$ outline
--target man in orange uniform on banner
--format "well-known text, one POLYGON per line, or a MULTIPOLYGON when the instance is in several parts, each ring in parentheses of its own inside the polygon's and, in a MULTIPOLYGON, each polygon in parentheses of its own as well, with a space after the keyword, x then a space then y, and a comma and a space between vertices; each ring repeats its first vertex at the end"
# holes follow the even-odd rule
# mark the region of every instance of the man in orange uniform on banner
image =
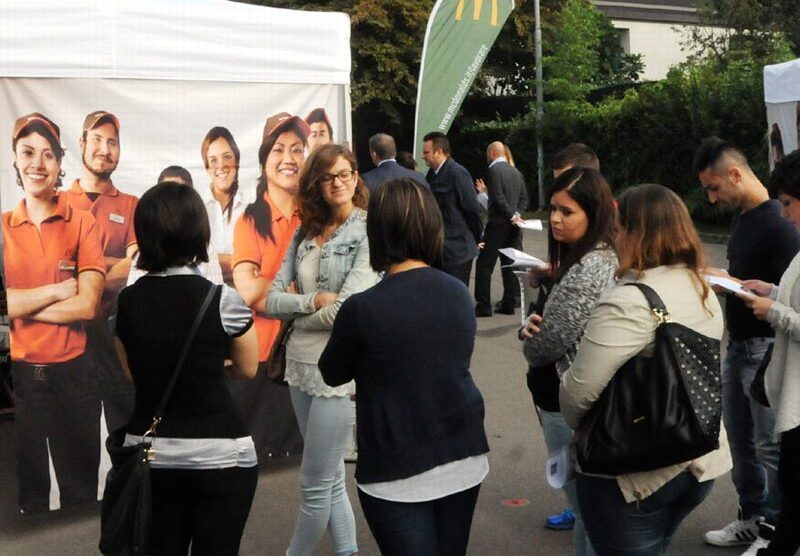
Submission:
POLYGON ((131 257, 137 250, 133 221, 134 212, 138 201, 137 197, 120 192, 112 183, 111 176, 117 167, 120 157, 120 120, 110 112, 99 110, 88 114, 84 120, 82 136, 79 142, 83 166, 80 178, 74 180, 69 190, 65 191, 69 204, 76 209, 90 212, 95 218, 107 271, 106 283, 96 317, 87 327, 88 341, 87 352, 97 368, 99 385, 106 425, 109 432, 124 425, 127 421, 133 408, 133 386, 124 376, 117 357, 113 341, 113 317, 116 311, 116 301, 119 290, 125 286, 130 268, 131 257))

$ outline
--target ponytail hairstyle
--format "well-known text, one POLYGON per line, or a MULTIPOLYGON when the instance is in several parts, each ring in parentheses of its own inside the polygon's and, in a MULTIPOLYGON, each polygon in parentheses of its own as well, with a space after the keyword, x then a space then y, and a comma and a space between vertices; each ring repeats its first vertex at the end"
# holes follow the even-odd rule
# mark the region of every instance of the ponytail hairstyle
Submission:
POLYGON ((272 230, 272 216, 270 206, 264 198, 264 194, 268 194, 269 189, 265 174, 265 166, 268 155, 274 146, 278 138, 282 133, 291 131, 297 134, 302 140, 304 145, 308 145, 306 133, 297 123, 293 122, 275 129, 272 133, 264 137, 258 153, 260 168, 260 174, 257 181, 256 196, 254 202, 248 205, 244 211, 243 218, 252 219, 257 233, 263 239, 269 238, 274 244, 275 240, 272 230))
POLYGON ((224 139, 228 144, 234 155, 236 167, 235 176, 230 191, 231 195, 227 205, 223 209, 223 214, 229 224, 232 217, 234 198, 239 188, 238 178, 240 161, 240 151, 231 133, 226 127, 216 126, 210 129, 204 138, 201 147, 201 155, 206 169, 209 168, 207 153, 210 146, 213 142, 219 139, 224 139))

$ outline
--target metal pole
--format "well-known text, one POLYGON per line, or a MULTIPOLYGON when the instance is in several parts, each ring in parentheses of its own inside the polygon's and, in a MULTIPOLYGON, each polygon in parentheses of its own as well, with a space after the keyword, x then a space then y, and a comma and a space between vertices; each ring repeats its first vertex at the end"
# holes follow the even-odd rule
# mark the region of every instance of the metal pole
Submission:
POLYGON ((543 88, 542 65, 542 42, 540 8, 540 0, 534 0, 535 24, 535 32, 534 36, 535 46, 536 82, 536 128, 537 150, 537 169, 539 208, 541 210, 545 209, 544 176, 544 159, 542 135, 543 107, 543 88))

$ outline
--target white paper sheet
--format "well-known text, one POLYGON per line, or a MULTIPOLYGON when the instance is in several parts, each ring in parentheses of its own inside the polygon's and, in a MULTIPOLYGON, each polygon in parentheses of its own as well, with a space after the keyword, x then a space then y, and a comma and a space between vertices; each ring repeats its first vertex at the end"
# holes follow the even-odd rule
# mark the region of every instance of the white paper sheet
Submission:
POLYGON ((716 285, 732 293, 741 293, 749 295, 754 295, 750 291, 743 287, 737 282, 729 278, 715 276, 705 275, 706 280, 711 286, 716 285))
POLYGON ((543 231, 543 223, 541 219, 528 219, 516 224, 519 228, 537 231, 543 231))
POLYGON ((515 249, 513 248, 503 248, 498 250, 500 254, 512 259, 512 264, 508 265, 503 265, 502 268, 509 268, 513 267, 518 268, 540 268, 548 266, 546 262, 536 257, 515 249))

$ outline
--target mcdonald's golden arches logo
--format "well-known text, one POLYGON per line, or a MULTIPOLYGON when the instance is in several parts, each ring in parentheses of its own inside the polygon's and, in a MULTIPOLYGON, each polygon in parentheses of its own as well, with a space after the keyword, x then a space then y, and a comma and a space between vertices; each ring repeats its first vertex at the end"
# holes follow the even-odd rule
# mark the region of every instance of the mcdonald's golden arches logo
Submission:
MULTIPOLYGON (((491 0, 491 9, 490 20, 491 26, 496 27, 498 26, 498 0, 491 0)), ((473 10, 472 19, 475 21, 480 21, 484 0, 473 0, 473 10)), ((455 20, 459 21, 462 19, 465 6, 465 0, 459 0, 456 11, 455 20)))

